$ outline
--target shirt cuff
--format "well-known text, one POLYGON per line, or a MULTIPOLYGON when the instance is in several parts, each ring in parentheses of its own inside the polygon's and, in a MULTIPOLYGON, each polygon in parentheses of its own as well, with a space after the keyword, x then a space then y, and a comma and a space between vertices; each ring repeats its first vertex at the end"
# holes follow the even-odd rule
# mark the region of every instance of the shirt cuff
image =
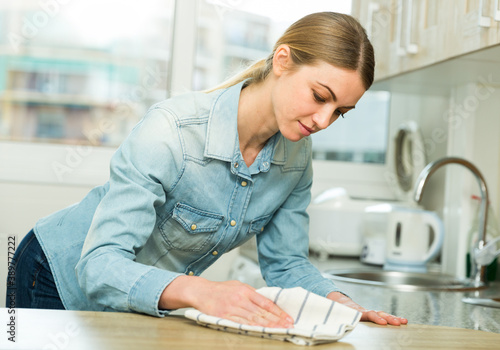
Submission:
POLYGON ((132 287, 129 294, 129 307, 132 311, 148 314, 153 316, 162 317, 169 314, 172 310, 161 310, 158 308, 160 297, 164 290, 174 279, 183 274, 163 270, 156 268, 151 268, 146 274, 142 275, 132 287))
POLYGON ((326 297, 332 292, 339 292, 347 296, 347 295, 340 290, 334 283, 334 282, 328 279, 324 279, 324 280, 318 283, 311 288, 310 287, 310 291, 316 294, 321 296, 326 297))

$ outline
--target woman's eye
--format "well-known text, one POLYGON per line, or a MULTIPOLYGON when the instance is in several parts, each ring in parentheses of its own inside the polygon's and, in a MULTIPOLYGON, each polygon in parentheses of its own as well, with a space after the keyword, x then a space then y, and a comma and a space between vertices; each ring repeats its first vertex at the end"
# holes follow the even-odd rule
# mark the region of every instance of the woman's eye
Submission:
POLYGON ((335 110, 335 115, 340 116, 343 118, 344 118, 344 113, 343 113, 338 109, 335 110))
POLYGON ((313 92, 314 99, 318 102, 324 103, 325 101, 326 103, 326 99, 325 99, 318 94, 319 93, 313 92))

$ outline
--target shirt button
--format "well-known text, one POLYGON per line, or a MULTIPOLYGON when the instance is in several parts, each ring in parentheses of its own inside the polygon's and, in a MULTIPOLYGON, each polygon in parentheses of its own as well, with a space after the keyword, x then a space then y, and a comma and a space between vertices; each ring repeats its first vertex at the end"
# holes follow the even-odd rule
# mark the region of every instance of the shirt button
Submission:
POLYGON ((196 230, 197 226, 196 224, 192 224, 191 226, 191 230, 194 230, 192 231, 196 230))
POLYGON ((238 168, 239 167, 239 163, 237 162, 235 162, 234 165, 235 168, 238 168))
POLYGON ((235 220, 231 220, 230 225, 234 227, 236 225, 236 221, 235 220))
POLYGON ((264 167, 268 167, 269 163, 267 162, 265 162, 263 163, 264 167))
POLYGON ((188 275, 191 276, 195 275, 194 274, 194 272, 193 271, 189 271, 188 275))
POLYGON ((212 254, 214 256, 218 255, 218 252, 217 251, 213 251, 212 254))
POLYGON ((261 232, 264 231, 264 227, 262 227, 261 230, 261 232))
POLYGON ((247 182, 246 181, 242 181, 241 184, 241 186, 246 187, 247 186, 247 182))

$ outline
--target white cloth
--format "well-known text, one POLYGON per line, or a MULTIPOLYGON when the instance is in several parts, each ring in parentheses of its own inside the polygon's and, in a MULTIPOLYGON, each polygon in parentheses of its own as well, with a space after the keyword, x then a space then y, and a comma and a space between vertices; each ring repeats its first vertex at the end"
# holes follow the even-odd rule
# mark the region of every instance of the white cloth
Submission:
POLYGON ((217 317, 207 315, 197 310, 192 309, 185 311, 185 317, 195 320, 199 324, 213 329, 258 337, 292 342, 299 345, 313 345, 337 341, 353 329, 358 323, 361 317, 361 313, 344 305, 312 293, 300 287, 288 289, 283 289, 276 287, 265 287, 256 291, 271 300, 294 319, 294 328, 273 328, 245 325, 217 317))

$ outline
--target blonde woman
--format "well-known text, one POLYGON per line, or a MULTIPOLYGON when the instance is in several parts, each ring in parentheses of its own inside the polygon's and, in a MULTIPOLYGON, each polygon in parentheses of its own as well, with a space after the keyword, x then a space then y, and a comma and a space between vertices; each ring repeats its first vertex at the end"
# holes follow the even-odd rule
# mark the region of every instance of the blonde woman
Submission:
POLYGON ((312 179, 311 141, 308 135, 324 130, 354 107, 373 82, 374 52, 365 32, 358 22, 348 15, 325 12, 306 16, 290 26, 276 44, 271 55, 221 87, 209 92, 193 92, 164 101, 152 107, 115 153, 111 161, 109 182, 91 191, 81 202, 41 219, 17 249, 15 285, 9 286, 7 298, 13 293, 18 307, 134 312, 163 316, 176 308, 193 307, 207 314, 226 318, 242 323, 273 327, 293 327, 293 320, 272 302, 259 294, 252 287, 236 281, 213 282, 198 276, 224 253, 256 236, 261 270, 268 285, 286 288, 299 286, 362 311, 362 319, 380 324, 404 325, 408 320, 380 312, 365 310, 339 291, 332 281, 324 278, 308 259, 308 217, 305 209, 309 205, 312 179))

